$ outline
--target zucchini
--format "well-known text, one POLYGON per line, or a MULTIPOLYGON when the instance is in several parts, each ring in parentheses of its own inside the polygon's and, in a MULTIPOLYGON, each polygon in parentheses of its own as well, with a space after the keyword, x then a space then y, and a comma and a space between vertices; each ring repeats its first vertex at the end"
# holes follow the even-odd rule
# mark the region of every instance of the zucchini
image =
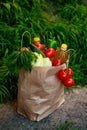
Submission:
POLYGON ((45 54, 32 44, 30 44, 29 46, 31 50, 31 51, 36 52, 40 54, 45 58, 46 57, 45 54))

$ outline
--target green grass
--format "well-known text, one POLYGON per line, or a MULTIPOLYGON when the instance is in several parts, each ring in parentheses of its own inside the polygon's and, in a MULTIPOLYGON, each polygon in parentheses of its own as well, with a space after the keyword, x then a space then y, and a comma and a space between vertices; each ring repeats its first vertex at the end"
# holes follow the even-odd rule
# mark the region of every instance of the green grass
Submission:
POLYGON ((59 125, 58 125, 56 129, 54 130, 79 130, 81 129, 77 127, 75 122, 73 121, 68 121, 63 124, 59 125))

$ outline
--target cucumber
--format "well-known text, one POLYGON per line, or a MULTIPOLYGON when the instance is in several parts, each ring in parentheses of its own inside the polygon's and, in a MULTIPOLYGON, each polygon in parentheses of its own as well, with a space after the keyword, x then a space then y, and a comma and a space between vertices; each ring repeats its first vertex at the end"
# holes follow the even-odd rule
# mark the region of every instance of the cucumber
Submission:
POLYGON ((45 58, 46 57, 45 54, 32 44, 29 45, 29 46, 32 51, 35 52, 39 53, 40 54, 45 58))

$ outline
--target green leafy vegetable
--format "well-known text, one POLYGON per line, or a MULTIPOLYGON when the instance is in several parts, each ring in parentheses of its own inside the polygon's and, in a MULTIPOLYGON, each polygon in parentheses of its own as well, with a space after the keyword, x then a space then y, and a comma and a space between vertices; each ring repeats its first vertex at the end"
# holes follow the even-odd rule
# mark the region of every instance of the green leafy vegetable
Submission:
POLYGON ((23 51, 15 51, 10 55, 8 59, 10 63, 10 66, 13 66, 10 68, 12 68, 16 67, 20 69, 21 68, 23 67, 27 72, 28 70, 31 71, 32 67, 32 62, 35 62, 37 59, 37 57, 33 52, 25 50, 23 51))

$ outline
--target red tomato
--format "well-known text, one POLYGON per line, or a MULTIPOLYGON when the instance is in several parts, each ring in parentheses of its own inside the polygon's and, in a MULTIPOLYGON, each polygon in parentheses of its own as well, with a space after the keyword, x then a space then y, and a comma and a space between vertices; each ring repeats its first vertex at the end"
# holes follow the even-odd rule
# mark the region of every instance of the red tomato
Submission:
POLYGON ((54 57, 56 51, 52 48, 49 48, 44 52, 46 56, 47 57, 51 58, 54 57))
POLYGON ((67 71, 66 72, 69 76, 70 78, 73 74, 73 72, 71 68, 67 68, 63 71, 67 71))
POLYGON ((62 60, 57 58, 58 59, 53 60, 52 66, 53 65, 54 66, 58 66, 62 64, 63 63, 62 60))
POLYGON ((60 80, 64 81, 68 78, 69 78, 68 74, 63 70, 59 70, 61 71, 58 71, 57 75, 60 80))
POLYGON ((43 50, 44 48, 42 44, 37 42, 33 44, 35 45, 33 46, 36 46, 39 50, 43 50))
POLYGON ((63 82, 64 86, 68 87, 72 87, 73 86, 75 82, 73 78, 69 78, 67 79, 63 82))

